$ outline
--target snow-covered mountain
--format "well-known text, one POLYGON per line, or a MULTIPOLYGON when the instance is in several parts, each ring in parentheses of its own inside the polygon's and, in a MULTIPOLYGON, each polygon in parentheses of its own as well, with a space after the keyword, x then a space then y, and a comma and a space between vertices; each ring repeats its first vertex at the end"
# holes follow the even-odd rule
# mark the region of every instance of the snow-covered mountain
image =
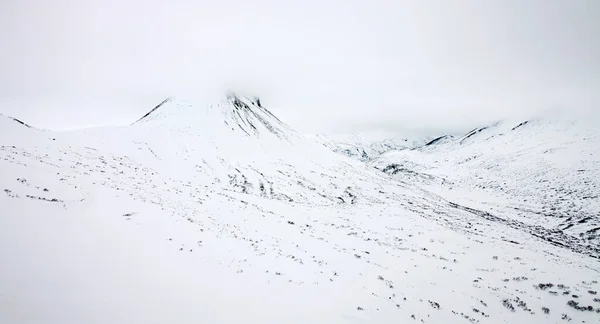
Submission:
POLYGON ((310 135, 307 137, 319 143, 333 151, 361 161, 366 161, 389 151, 410 149, 421 146, 430 141, 432 137, 419 134, 415 134, 408 132, 408 134, 402 134, 386 132, 365 132, 363 133, 351 133, 347 134, 343 133, 335 134, 320 134, 310 135))
MULTIPOLYGON (((414 150, 386 153, 367 164, 333 152, 320 143, 305 139, 269 112, 257 99, 231 94, 211 104, 200 105, 169 98, 128 127, 106 127, 64 132, 43 131, 0 115, 0 183, 4 192, 0 199, 0 323, 389 323, 541 323, 571 321, 593 323, 600 318, 598 251, 592 238, 558 241, 539 236, 524 220, 521 227, 506 219, 510 201, 491 206, 487 197, 498 192, 468 184, 471 179, 494 182, 492 156, 480 165, 455 156, 450 152, 471 146, 474 152, 486 130, 464 139, 450 139, 414 150), (474 176, 444 174, 434 161, 442 161, 452 167, 470 162, 474 176), (399 154, 413 154, 429 158, 423 161, 399 154), (478 173, 488 165, 490 173, 478 173)), ((496 156, 535 163, 521 172, 546 165, 519 149, 514 152, 506 148, 496 156)), ((558 148, 548 153, 558 158, 543 163, 557 163, 563 153, 583 152, 558 148)), ((580 166, 586 170, 595 166, 595 154, 580 166)), ((582 210, 593 212, 593 204, 578 203, 582 210)), ((524 134, 513 143, 532 143, 524 134)), ((486 142, 509 137, 497 135, 486 142)))
POLYGON ((511 226, 524 227, 554 244, 571 246, 575 243, 592 254, 598 255, 600 250, 600 132, 592 125, 576 121, 570 122, 548 119, 542 119, 513 123, 504 122, 474 129, 459 137, 441 137, 416 150, 389 152, 370 162, 372 166, 403 179, 410 177, 433 191, 455 201, 462 201, 471 206, 477 206, 500 217, 506 222, 512 222, 511 226))

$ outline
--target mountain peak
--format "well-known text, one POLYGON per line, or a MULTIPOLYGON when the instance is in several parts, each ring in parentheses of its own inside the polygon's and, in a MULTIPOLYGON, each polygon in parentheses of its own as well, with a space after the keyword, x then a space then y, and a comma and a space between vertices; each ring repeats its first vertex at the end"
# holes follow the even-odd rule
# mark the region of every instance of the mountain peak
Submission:
POLYGON ((176 100, 172 97, 168 97, 131 125, 145 123, 184 126, 199 129, 203 134, 216 132, 220 134, 227 133, 239 133, 245 137, 270 137, 274 136, 278 139, 289 141, 293 138, 299 137, 297 133, 263 106, 258 96, 247 96, 234 92, 227 92, 224 96, 212 103, 199 104, 176 100))
POLYGON ((258 107, 262 107, 261 104, 260 99, 258 96, 246 95, 241 95, 243 94, 236 92, 230 91, 226 93, 226 98, 235 105, 239 106, 243 106, 244 102, 244 101, 248 101, 253 105, 257 106, 258 107))

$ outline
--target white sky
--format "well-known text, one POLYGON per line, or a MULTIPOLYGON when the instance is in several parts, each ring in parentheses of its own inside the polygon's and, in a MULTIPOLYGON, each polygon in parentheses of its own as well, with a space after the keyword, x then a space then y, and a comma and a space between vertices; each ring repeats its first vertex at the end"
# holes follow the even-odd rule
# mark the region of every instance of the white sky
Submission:
POLYGON ((306 0, 302 1, 242 0, 207 1, 199 0, 122 0, 0 0, 0 112, 17 117, 36 126, 59 129, 90 125, 129 124, 169 95, 200 102, 203 94, 233 87, 251 91, 261 96, 263 103, 290 125, 303 132, 363 131, 379 129, 392 130, 405 127, 450 129, 465 128, 497 118, 522 117, 548 110, 575 112, 585 117, 598 116, 600 97, 600 0, 436 0, 422 1, 306 0))

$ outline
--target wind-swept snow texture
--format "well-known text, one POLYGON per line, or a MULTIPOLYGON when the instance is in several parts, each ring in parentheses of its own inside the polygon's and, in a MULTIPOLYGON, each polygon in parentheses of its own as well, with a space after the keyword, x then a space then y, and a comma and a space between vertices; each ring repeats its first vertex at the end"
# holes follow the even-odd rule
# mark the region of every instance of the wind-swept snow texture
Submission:
MULTIPOLYGON (((55 132, 29 128, 6 117, 0 117, 0 257, 0 323, 511 323, 597 323, 600 319, 600 278, 597 254, 591 248, 578 250, 552 242, 503 220, 506 215, 483 212, 487 196, 477 199, 480 191, 495 197, 496 192, 469 186, 469 199, 451 196, 443 185, 432 185, 442 176, 419 169, 387 173, 303 139, 261 106, 258 100, 232 95, 212 105, 196 106, 172 98, 131 126, 55 132)), ((535 164, 526 168, 537 171, 534 155, 519 151, 505 157, 535 164)), ((452 147, 473 145, 474 137, 462 144, 450 143, 447 150, 440 149, 440 160, 450 159, 452 147)), ((435 151, 411 151, 431 158, 434 164, 435 151)), ((481 177, 482 184, 489 173, 477 173, 466 180, 481 177)), ((581 204, 582 210, 593 210, 581 204)))

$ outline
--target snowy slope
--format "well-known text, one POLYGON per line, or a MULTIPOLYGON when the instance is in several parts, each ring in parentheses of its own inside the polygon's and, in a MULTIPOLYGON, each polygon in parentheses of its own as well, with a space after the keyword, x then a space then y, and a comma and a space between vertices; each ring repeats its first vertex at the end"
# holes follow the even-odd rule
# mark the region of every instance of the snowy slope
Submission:
POLYGON ((569 122, 547 119, 527 121, 520 123, 500 123, 472 130, 461 137, 445 138, 410 152, 391 152, 374 161, 372 165, 402 178, 410 177, 418 180, 432 190, 446 197, 472 205, 478 205, 484 210, 497 215, 508 221, 513 221, 557 244, 577 245, 597 256, 600 243, 600 143, 599 131, 592 125, 588 125, 583 122, 569 122))
POLYGON ((496 219, 480 215, 477 208, 424 188, 423 181, 399 178, 333 152, 319 144, 304 140, 252 98, 230 95, 212 104, 198 105, 170 99, 129 127, 99 128, 65 132, 41 131, 0 115, 0 183, 2 187, 0 225, 0 323, 388 323, 409 322, 434 323, 544 323, 568 321, 593 323, 600 318, 599 261, 587 254, 560 247, 496 219))

